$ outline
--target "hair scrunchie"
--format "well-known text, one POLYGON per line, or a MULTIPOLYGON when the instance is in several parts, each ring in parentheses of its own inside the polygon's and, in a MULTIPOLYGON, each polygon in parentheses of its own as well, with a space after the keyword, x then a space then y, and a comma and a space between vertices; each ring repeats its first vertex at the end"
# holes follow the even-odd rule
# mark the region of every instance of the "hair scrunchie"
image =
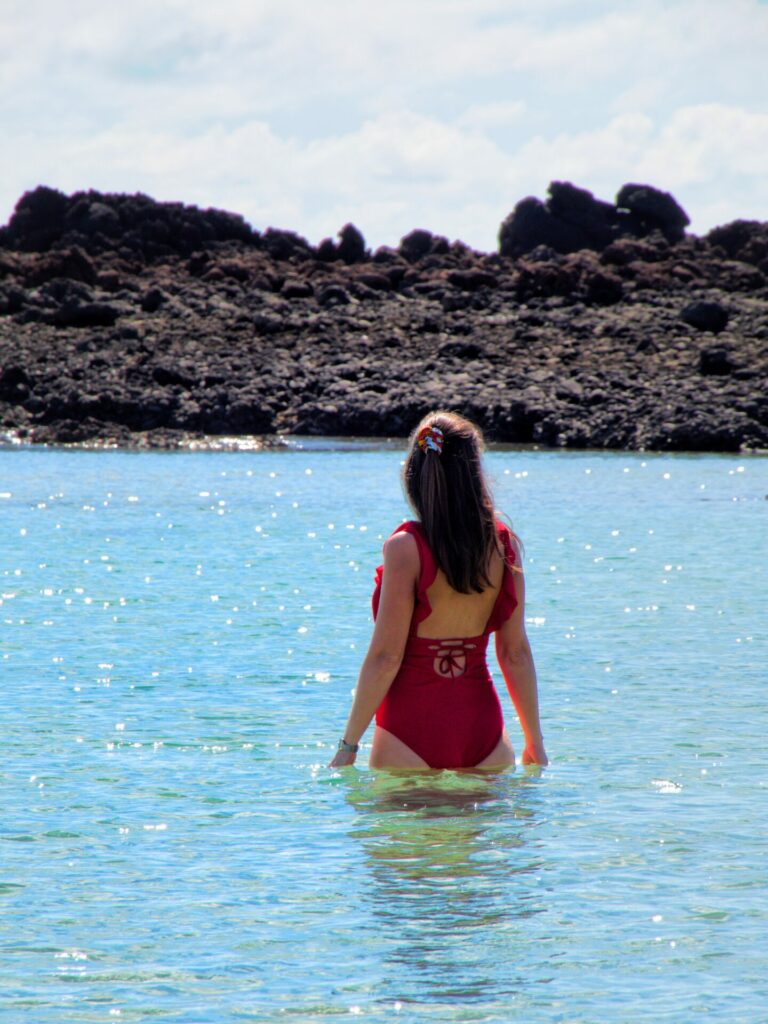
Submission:
POLYGON ((417 445, 423 452, 432 451, 439 455, 442 451, 444 439, 444 434, 439 428, 431 426, 426 426, 420 430, 417 436, 417 445))

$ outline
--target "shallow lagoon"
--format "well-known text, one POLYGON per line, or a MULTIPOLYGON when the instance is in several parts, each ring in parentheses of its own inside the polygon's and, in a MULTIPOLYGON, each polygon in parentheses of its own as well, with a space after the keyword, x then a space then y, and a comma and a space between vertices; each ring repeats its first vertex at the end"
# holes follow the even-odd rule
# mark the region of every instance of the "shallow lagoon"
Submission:
MULTIPOLYGON (((339 734, 370 629, 369 596, 383 538, 407 513, 397 479, 402 452, 395 446, 315 442, 286 452, 185 454, 0 450, 0 654, 3 814, 0 820, 0 940, 5 1020, 25 1023, 163 1019, 178 1022, 338 1020, 468 1022, 766 1021, 766 663, 768 458, 500 451, 489 455, 497 502, 526 542, 529 630, 539 669, 544 728, 552 764, 547 770, 398 778, 360 768, 336 773, 324 768, 339 734)), ((520 736, 508 699, 502 696, 513 739, 520 736)))

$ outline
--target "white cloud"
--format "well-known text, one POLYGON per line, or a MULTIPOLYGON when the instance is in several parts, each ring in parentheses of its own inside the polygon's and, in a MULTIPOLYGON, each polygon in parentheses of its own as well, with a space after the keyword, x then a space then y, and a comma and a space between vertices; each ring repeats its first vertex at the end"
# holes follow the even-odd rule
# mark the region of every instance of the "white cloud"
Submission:
POLYGON ((472 105, 459 116, 456 122, 459 127, 473 129, 480 131, 501 128, 506 128, 519 122, 526 109, 525 103, 521 100, 512 100, 472 105))
POLYGON ((764 180, 768 175, 768 113, 756 113, 719 104, 703 104, 675 111, 648 156, 646 165, 650 174, 662 164, 670 166, 673 181, 684 183, 696 181, 718 180, 724 175, 744 175, 764 180))
POLYGON ((553 137, 536 136, 523 146, 518 157, 525 166, 541 168, 548 179, 564 177, 579 183, 600 182, 592 186, 603 192, 607 184, 636 166, 652 137, 654 126, 650 118, 642 114, 623 114, 613 119, 606 125, 597 129, 580 132, 563 132, 553 137))

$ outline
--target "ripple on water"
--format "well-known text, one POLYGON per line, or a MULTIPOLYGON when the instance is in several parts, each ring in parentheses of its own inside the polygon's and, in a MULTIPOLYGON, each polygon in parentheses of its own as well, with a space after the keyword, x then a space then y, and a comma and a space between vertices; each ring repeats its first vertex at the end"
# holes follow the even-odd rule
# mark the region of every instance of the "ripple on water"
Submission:
MULTIPOLYGON (((327 769, 370 630, 369 593, 383 538, 408 514, 399 489, 401 451, 390 446, 340 451, 310 442, 289 452, 160 454, 5 451, 0 562, 4 814, 0 830, 0 882, 9 1020, 37 1022, 150 1018, 279 1021, 362 1016, 368 1021, 540 1021, 761 1020, 768 997, 762 951, 768 913, 757 807, 761 806, 765 642, 765 507, 766 459, 498 451, 488 456, 497 500, 526 542, 527 622, 538 664, 551 767, 544 772, 391 774, 327 769)), ((521 740, 507 700, 506 713, 518 749, 521 740)))

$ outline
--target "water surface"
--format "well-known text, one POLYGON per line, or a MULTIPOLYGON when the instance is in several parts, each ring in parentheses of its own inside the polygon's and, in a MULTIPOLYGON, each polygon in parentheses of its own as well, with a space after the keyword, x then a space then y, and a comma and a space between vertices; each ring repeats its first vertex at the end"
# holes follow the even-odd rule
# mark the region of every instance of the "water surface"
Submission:
MULTIPOLYGON (((546 771, 394 777, 360 768, 336 773, 325 768, 340 733, 370 629, 369 597, 383 538, 408 514, 397 481, 402 452, 393 446, 320 444, 258 453, 152 453, 0 450, 0 724, 3 813, 0 819, 0 1019, 15 1023, 160 1019, 177 1022, 346 1020, 436 1022, 768 1021, 765 737, 768 465, 766 458, 497 451, 488 456, 497 499, 526 543, 528 627, 537 661, 550 766, 546 771)), ((508 699, 502 697, 514 742, 521 738, 508 699)))

